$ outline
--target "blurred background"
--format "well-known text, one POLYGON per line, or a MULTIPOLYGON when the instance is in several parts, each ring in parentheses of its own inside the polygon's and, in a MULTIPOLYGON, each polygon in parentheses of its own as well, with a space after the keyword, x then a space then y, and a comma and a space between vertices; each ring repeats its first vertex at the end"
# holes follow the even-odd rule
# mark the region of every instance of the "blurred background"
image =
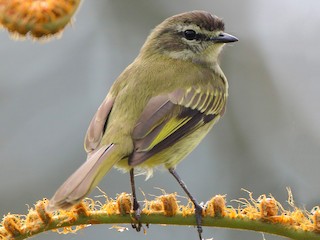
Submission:
MULTIPOLYGON (((270 193, 286 207, 287 193, 285 188, 291 186, 297 206, 310 210, 314 206, 320 204, 319 172, 320 138, 320 80, 319 46, 320 30, 320 2, 311 0, 300 1, 254 0, 201 0, 197 1, 185 0, 135 0, 110 1, 104 0, 84 1, 76 16, 76 20, 72 27, 68 27, 60 40, 54 40, 44 44, 30 41, 13 41, 4 30, 0 34, 0 213, 26 213, 28 206, 45 197, 51 197, 57 188, 87 157, 83 149, 83 140, 89 122, 115 79, 135 57, 151 29, 167 17, 181 12, 198 9, 206 10, 224 19, 227 32, 238 37, 239 42, 226 46, 221 58, 221 65, 229 81, 230 95, 226 114, 202 143, 177 169, 191 191, 199 201, 206 201, 216 194, 226 194, 228 201, 248 195, 241 188, 254 192, 254 197, 270 193)), ((32 239, 153 239, 197 239, 196 228, 151 225, 146 235, 131 230, 121 233, 111 230, 109 224, 88 228, 67 236, 49 232, 41 234, 32 239)), ((156 187, 185 196, 176 182, 166 171, 157 171, 151 179, 145 182, 143 176, 137 177, 137 184, 145 193, 157 195, 162 194, 156 187)), ((117 193, 130 192, 129 176, 112 169, 99 186, 111 197, 115 197, 117 193)), ((204 228, 204 238, 225 239, 264 239, 261 233, 212 228, 204 228)), ((277 240, 281 238, 265 234, 265 239, 277 240)), ((95 190, 90 196, 100 195, 95 190)), ((145 199, 138 190, 140 200, 145 199)), ((179 198, 183 203, 187 200, 179 198)))

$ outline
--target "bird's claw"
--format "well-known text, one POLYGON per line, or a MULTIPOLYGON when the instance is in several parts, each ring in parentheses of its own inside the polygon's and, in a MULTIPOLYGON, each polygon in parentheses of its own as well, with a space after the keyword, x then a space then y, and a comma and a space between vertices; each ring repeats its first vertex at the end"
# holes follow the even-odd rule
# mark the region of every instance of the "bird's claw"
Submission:
POLYGON ((134 229, 138 232, 140 232, 142 227, 142 225, 140 221, 141 214, 141 210, 139 206, 138 208, 134 210, 133 218, 135 222, 136 223, 131 223, 132 228, 134 229))
POLYGON ((196 217, 197 229, 199 237, 200 240, 202 240, 202 231, 203 233, 202 226, 202 212, 203 208, 199 205, 195 205, 195 213, 196 217))

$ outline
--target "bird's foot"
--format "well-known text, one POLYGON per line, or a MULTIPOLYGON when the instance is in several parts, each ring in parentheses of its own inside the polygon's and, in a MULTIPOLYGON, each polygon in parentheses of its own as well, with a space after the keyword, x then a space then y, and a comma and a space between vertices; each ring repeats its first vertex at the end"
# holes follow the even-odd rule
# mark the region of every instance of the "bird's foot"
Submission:
POLYGON ((202 240, 202 231, 203 233, 202 226, 202 213, 203 209, 200 205, 196 204, 195 207, 195 212, 196 220, 198 235, 200 240, 202 240))
POLYGON ((141 214, 141 210, 140 205, 136 202, 134 202, 134 206, 133 211, 134 209, 133 217, 134 223, 131 223, 132 228, 136 230, 138 232, 140 232, 142 227, 142 225, 140 221, 141 214))

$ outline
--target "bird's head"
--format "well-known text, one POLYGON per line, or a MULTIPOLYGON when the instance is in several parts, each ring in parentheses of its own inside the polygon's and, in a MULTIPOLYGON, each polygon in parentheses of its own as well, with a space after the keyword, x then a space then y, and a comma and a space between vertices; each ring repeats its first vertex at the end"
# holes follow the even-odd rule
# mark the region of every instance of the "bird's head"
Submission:
POLYGON ((164 54, 172 58, 200 62, 215 62, 225 43, 238 41, 237 38, 224 32, 224 22, 219 18, 205 11, 192 11, 173 16, 165 20, 154 29, 150 34, 142 48, 141 53, 150 55, 151 54, 164 54))

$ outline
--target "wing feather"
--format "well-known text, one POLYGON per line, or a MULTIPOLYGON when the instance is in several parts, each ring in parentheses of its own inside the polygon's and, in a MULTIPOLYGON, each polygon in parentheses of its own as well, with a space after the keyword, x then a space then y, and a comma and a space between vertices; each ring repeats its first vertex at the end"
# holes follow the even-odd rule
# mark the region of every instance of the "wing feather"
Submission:
POLYGON ((100 143, 106 127, 109 114, 110 114, 112 107, 114 103, 114 98, 109 97, 107 96, 105 100, 102 102, 90 123, 90 124, 87 131, 84 143, 84 146, 87 153, 89 153, 96 149, 100 143))
POLYGON ((220 88, 213 89, 213 86, 198 87, 194 86, 186 89, 179 89, 171 93, 165 95, 157 96, 151 99, 146 106, 133 132, 133 138, 135 146, 135 150, 129 158, 129 165, 135 166, 146 160, 153 155, 174 144, 183 137, 195 131, 195 130, 213 120, 217 116, 222 113, 218 112, 224 109, 226 102, 226 94, 224 89, 220 88))

